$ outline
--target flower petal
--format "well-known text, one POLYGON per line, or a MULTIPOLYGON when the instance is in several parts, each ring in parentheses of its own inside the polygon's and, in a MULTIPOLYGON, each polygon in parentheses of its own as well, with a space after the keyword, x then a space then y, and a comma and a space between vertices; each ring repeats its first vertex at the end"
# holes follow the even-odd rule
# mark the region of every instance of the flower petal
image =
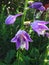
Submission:
POLYGON ((7 24, 13 24, 15 22, 16 18, 15 16, 11 15, 10 15, 6 18, 5 23, 5 24, 9 25, 7 24))
POLYGON ((14 37, 11 39, 11 43, 12 41, 13 43, 17 41, 17 39, 18 38, 14 37))
POLYGON ((39 10, 44 11, 46 9, 44 8, 46 7, 42 6, 38 8, 39 10))
POLYGON ((25 48, 27 51, 29 47, 29 43, 27 42, 32 42, 32 40, 27 32, 23 30, 19 30, 16 34, 14 38, 12 38, 11 42, 15 42, 16 43, 16 47, 17 49, 21 48, 21 49, 25 48))
POLYGON ((8 24, 13 24, 18 16, 21 16, 23 14, 17 14, 15 15, 10 15, 6 18, 5 23, 5 24, 10 25, 8 24))
POLYGON ((49 22, 43 21, 38 22, 41 24, 49 24, 49 22))
POLYGON ((29 34, 25 31, 23 30, 19 30, 16 35, 18 38, 21 34, 24 38, 25 39, 26 39, 31 42, 32 42, 32 39, 31 39, 29 34))
POLYGON ((29 48, 29 44, 27 40, 25 43, 25 49, 28 50, 29 48))
POLYGON ((39 23, 38 26, 38 28, 45 30, 49 30, 49 28, 45 25, 43 25, 39 23))
POLYGON ((19 38, 18 38, 16 42, 16 49, 18 50, 20 48, 21 44, 21 42, 19 38))
POLYGON ((26 35, 27 40, 31 42, 33 41, 30 37, 30 36, 26 31, 24 35, 25 37, 26 35))
POLYGON ((31 6, 28 7, 32 8, 36 8, 36 9, 40 7, 42 4, 41 2, 34 2, 34 4, 33 2, 31 6))

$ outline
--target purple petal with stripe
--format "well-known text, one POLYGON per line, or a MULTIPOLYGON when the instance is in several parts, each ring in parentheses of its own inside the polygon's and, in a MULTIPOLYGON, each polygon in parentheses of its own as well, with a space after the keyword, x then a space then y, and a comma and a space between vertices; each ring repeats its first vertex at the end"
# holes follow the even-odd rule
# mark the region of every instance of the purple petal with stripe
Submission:
POLYGON ((40 2, 33 2, 35 3, 31 3, 33 4, 28 7, 32 8, 38 8, 43 4, 40 2))
POLYGON ((21 42, 19 38, 18 37, 16 44, 16 49, 18 50, 20 48, 21 44, 21 42))
POLYGON ((14 15, 10 15, 6 18, 5 23, 5 24, 9 25, 10 24, 14 24, 15 21, 17 17, 23 15, 21 14, 18 14, 14 15))
POLYGON ((5 23, 5 24, 10 25, 8 24, 13 24, 15 22, 16 18, 15 16, 11 15, 10 15, 6 18, 5 23))

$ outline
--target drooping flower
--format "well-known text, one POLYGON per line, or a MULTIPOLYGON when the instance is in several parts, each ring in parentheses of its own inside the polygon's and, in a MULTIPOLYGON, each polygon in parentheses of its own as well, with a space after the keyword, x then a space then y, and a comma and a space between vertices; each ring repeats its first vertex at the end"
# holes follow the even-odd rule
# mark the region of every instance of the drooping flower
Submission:
POLYGON ((30 8, 34 8, 38 10, 44 11, 45 9, 45 8, 41 2, 34 2, 28 7, 30 8))
POLYGON ((18 14, 14 15, 10 15, 6 18, 5 23, 5 24, 9 25, 10 24, 14 24, 15 21, 17 17, 23 15, 21 14, 18 14))
POLYGON ((49 30, 49 28, 45 25, 49 23, 49 22, 42 21, 38 20, 36 20, 30 24, 32 28, 36 33, 37 31, 37 33, 39 36, 42 35, 44 36, 47 30, 49 30))
POLYGON ((16 33, 15 37, 12 38, 11 42, 17 43, 16 44, 16 48, 19 49, 19 48, 24 49, 24 47, 27 51, 29 48, 29 42, 32 42, 32 39, 31 39, 29 34, 25 31, 24 30, 20 30, 16 33))

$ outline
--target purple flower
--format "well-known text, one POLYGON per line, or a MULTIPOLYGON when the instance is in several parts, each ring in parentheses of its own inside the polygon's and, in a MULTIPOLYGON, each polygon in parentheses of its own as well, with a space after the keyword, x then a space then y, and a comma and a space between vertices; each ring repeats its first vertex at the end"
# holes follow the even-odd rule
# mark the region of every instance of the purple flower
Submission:
POLYGON ((10 25, 8 24, 13 24, 18 16, 21 16, 23 14, 17 14, 15 15, 10 15, 6 18, 5 23, 5 24, 10 25))
POLYGON ((42 35, 44 36, 47 30, 49 30, 49 28, 45 25, 49 23, 49 22, 42 21, 38 20, 36 20, 30 24, 32 28, 36 33, 37 31, 37 33, 39 36, 42 35))
POLYGON ((32 39, 31 39, 29 34, 25 31, 24 30, 20 30, 16 33, 15 37, 12 38, 11 42, 17 43, 16 44, 16 48, 19 49, 19 48, 24 49, 24 47, 27 51, 29 48, 29 43, 27 42, 32 42, 32 39))
POLYGON ((45 10, 45 8, 41 2, 33 2, 29 7, 29 8, 33 8, 43 11, 45 10))

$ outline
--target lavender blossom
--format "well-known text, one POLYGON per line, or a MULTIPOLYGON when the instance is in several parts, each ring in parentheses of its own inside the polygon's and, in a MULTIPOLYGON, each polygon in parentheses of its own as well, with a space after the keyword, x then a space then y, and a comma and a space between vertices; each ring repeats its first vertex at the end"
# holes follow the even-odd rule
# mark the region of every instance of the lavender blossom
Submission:
POLYGON ((14 24, 15 21, 17 17, 23 15, 21 14, 18 14, 14 15, 10 15, 6 18, 5 23, 5 24, 9 25, 10 24, 14 24))
POLYGON ((24 30, 20 30, 16 33, 15 37, 12 38, 11 42, 17 43, 16 44, 16 48, 19 49, 19 48, 24 49, 24 47, 27 51, 29 48, 29 42, 32 42, 32 39, 31 39, 29 34, 25 31, 24 30))
POLYGON ((34 8, 38 10, 44 11, 45 9, 45 8, 41 2, 34 2, 28 7, 30 8, 34 8))
POLYGON ((42 21, 38 20, 36 20, 30 24, 32 28, 35 32, 37 32, 38 35, 40 36, 40 35, 44 36, 47 30, 49 30, 49 28, 45 25, 49 23, 49 22, 42 21))

